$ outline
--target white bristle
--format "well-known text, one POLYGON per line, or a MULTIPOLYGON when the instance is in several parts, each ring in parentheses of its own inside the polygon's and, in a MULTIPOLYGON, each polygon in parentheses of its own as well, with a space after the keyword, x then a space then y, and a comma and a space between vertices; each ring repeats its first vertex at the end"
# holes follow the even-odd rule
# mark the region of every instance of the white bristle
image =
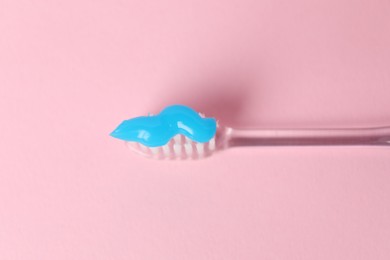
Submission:
POLYGON ((139 144, 141 150, 145 152, 148 152, 149 148, 146 146, 142 144, 139 144))
POLYGON ((202 143, 196 143, 196 147, 199 157, 202 157, 204 153, 204 144, 202 143))
POLYGON ((212 151, 215 149, 215 137, 213 137, 209 142, 209 150, 212 151))
POLYGON ((170 154, 170 149, 167 143, 166 145, 162 146, 162 148, 164 155, 168 157, 170 154))
POLYGON ((173 146, 175 155, 176 157, 180 157, 181 156, 181 152, 182 146, 179 144, 174 144, 173 146))
POLYGON ((192 145, 191 143, 185 143, 184 145, 185 151, 187 155, 187 156, 191 157, 193 152, 192 145))
POLYGON ((185 140, 187 144, 188 143, 191 144, 192 142, 193 141, 189 138, 185 136, 185 140))
POLYGON ((159 148, 160 147, 152 147, 150 148, 151 152, 155 155, 158 154, 159 148))
POLYGON ((181 135, 176 135, 174 138, 174 142, 177 144, 181 144, 181 139, 182 141, 181 135))

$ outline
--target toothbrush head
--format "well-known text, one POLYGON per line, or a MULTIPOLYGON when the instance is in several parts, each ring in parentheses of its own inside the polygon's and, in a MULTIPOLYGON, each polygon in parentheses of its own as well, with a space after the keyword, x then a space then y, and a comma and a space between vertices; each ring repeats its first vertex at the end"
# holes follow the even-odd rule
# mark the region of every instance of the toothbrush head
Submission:
POLYGON ((150 158, 159 159, 198 159, 207 157, 211 155, 217 150, 221 148, 221 141, 223 137, 221 129, 214 118, 208 118, 203 114, 197 112, 189 107, 181 105, 174 105, 165 108, 158 114, 138 117, 123 121, 110 135, 119 139, 124 140, 129 149, 139 154, 150 158))

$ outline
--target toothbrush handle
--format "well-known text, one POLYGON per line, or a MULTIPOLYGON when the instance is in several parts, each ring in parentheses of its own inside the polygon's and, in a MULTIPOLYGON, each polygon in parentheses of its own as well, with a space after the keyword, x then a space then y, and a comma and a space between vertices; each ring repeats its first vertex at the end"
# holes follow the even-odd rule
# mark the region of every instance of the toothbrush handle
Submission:
POLYGON ((321 129, 242 129, 226 128, 226 134, 229 146, 312 146, 319 145, 323 146, 334 145, 390 145, 390 126, 386 127, 365 128, 321 129))

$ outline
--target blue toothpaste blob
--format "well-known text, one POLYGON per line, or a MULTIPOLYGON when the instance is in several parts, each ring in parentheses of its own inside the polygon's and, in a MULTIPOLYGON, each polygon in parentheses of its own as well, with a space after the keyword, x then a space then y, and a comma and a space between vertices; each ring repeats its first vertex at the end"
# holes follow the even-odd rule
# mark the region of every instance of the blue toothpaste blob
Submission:
POLYGON ((166 145, 176 134, 181 134, 186 136, 192 140, 201 143, 210 141, 216 135, 217 124, 214 118, 201 118, 198 113, 189 107, 182 105, 172 105, 161 111, 158 115, 138 117, 123 121, 110 135, 121 140, 137 142, 149 147, 156 147, 166 145))

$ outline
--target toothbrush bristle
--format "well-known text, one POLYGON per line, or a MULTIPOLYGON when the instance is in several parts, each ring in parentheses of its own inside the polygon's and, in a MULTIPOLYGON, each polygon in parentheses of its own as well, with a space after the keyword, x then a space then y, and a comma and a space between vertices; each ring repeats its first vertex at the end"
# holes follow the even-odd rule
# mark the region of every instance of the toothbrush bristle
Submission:
POLYGON ((168 143, 162 146, 158 147, 148 147, 139 143, 131 142, 127 142, 127 146, 132 150, 144 156, 156 159, 198 159, 203 158, 209 156, 215 152, 216 148, 216 139, 214 136, 209 142, 201 143, 195 142, 183 135, 177 135, 168 142, 168 143))

